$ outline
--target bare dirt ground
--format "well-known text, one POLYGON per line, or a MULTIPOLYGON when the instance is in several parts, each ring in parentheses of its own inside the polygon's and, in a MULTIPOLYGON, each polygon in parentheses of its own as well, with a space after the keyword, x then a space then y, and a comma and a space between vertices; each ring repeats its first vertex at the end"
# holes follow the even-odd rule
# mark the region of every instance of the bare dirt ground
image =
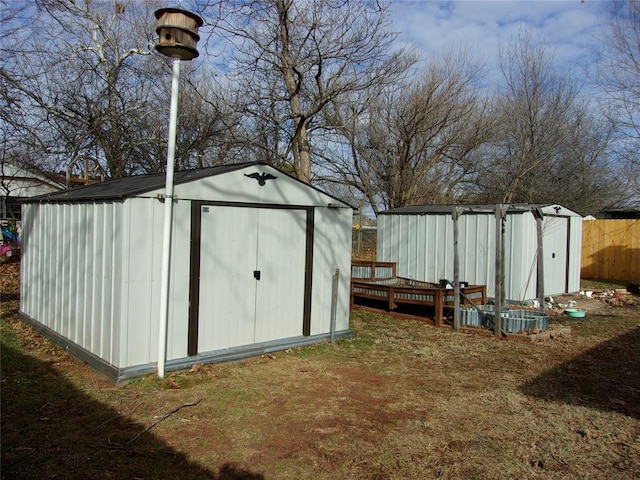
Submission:
POLYGON ((640 475, 640 309, 634 301, 617 304, 589 298, 586 318, 559 317, 552 323, 570 326, 573 334, 540 343, 509 341, 430 327, 424 323, 357 311, 351 316, 354 338, 232 363, 198 366, 160 381, 149 376, 118 388, 17 320, 19 263, 2 263, 2 479, 422 479, 435 478, 458 479, 639 479, 640 475))

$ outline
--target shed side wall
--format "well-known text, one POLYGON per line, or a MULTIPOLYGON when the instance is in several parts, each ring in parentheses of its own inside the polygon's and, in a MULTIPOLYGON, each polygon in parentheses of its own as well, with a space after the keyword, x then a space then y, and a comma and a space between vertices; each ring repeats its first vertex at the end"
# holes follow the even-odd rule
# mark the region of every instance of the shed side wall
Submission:
MULTIPOLYGON (((123 238, 128 259, 123 288, 127 291, 126 300, 126 347, 118 367, 129 367, 157 362, 160 308, 160 293, 162 254, 162 235, 164 220, 164 204, 155 198, 134 198, 128 200, 129 210, 125 218, 128 236, 123 238)), ((167 330, 167 360, 187 357, 189 292, 190 218, 191 202, 182 200, 174 202, 170 274, 170 301, 167 330)))
POLYGON ((122 213, 122 202, 107 202, 98 204, 27 204, 23 206, 23 247, 21 312, 106 361, 114 364, 119 354, 119 338, 120 318, 118 314, 119 288, 122 265, 119 260, 121 243, 114 241, 114 232, 122 213))

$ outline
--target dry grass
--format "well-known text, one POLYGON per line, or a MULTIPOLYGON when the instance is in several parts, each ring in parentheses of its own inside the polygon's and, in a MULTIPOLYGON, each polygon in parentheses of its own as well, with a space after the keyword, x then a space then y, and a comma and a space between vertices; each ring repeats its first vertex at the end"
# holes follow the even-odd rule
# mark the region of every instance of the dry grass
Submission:
POLYGON ((148 377, 117 388, 16 320, 17 297, 6 284, 3 264, 2 378, 2 478, 128 478, 261 479, 485 479, 538 478, 542 479, 633 478, 640 477, 640 309, 604 307, 570 323, 573 336, 535 344, 469 335, 431 327, 416 321, 400 321, 386 316, 356 311, 352 316, 353 340, 298 349, 246 361, 198 367, 162 381, 148 377), (174 408, 201 400, 196 406, 186 406, 159 423, 132 444, 131 440, 174 408))

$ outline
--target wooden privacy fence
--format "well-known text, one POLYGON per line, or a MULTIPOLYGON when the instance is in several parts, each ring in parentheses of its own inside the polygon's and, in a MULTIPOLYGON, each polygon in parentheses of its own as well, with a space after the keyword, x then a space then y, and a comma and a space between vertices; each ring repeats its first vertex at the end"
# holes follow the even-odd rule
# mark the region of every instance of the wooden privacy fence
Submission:
POLYGON ((640 219, 598 219, 583 221, 582 249, 581 262, 581 278, 621 280, 622 281, 640 281, 640 219))

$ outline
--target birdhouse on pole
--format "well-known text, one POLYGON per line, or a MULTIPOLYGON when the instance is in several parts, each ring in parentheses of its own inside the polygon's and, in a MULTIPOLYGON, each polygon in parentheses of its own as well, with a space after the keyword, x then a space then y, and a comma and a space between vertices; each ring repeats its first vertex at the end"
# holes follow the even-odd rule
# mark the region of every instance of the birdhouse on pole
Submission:
POLYGON ((157 24, 156 31, 159 36, 159 42, 155 47, 157 51, 169 57, 176 58, 183 60, 192 60, 200 55, 196 47, 199 39, 198 30, 204 23, 202 18, 196 14, 177 8, 164 8, 156 11, 157 24))

